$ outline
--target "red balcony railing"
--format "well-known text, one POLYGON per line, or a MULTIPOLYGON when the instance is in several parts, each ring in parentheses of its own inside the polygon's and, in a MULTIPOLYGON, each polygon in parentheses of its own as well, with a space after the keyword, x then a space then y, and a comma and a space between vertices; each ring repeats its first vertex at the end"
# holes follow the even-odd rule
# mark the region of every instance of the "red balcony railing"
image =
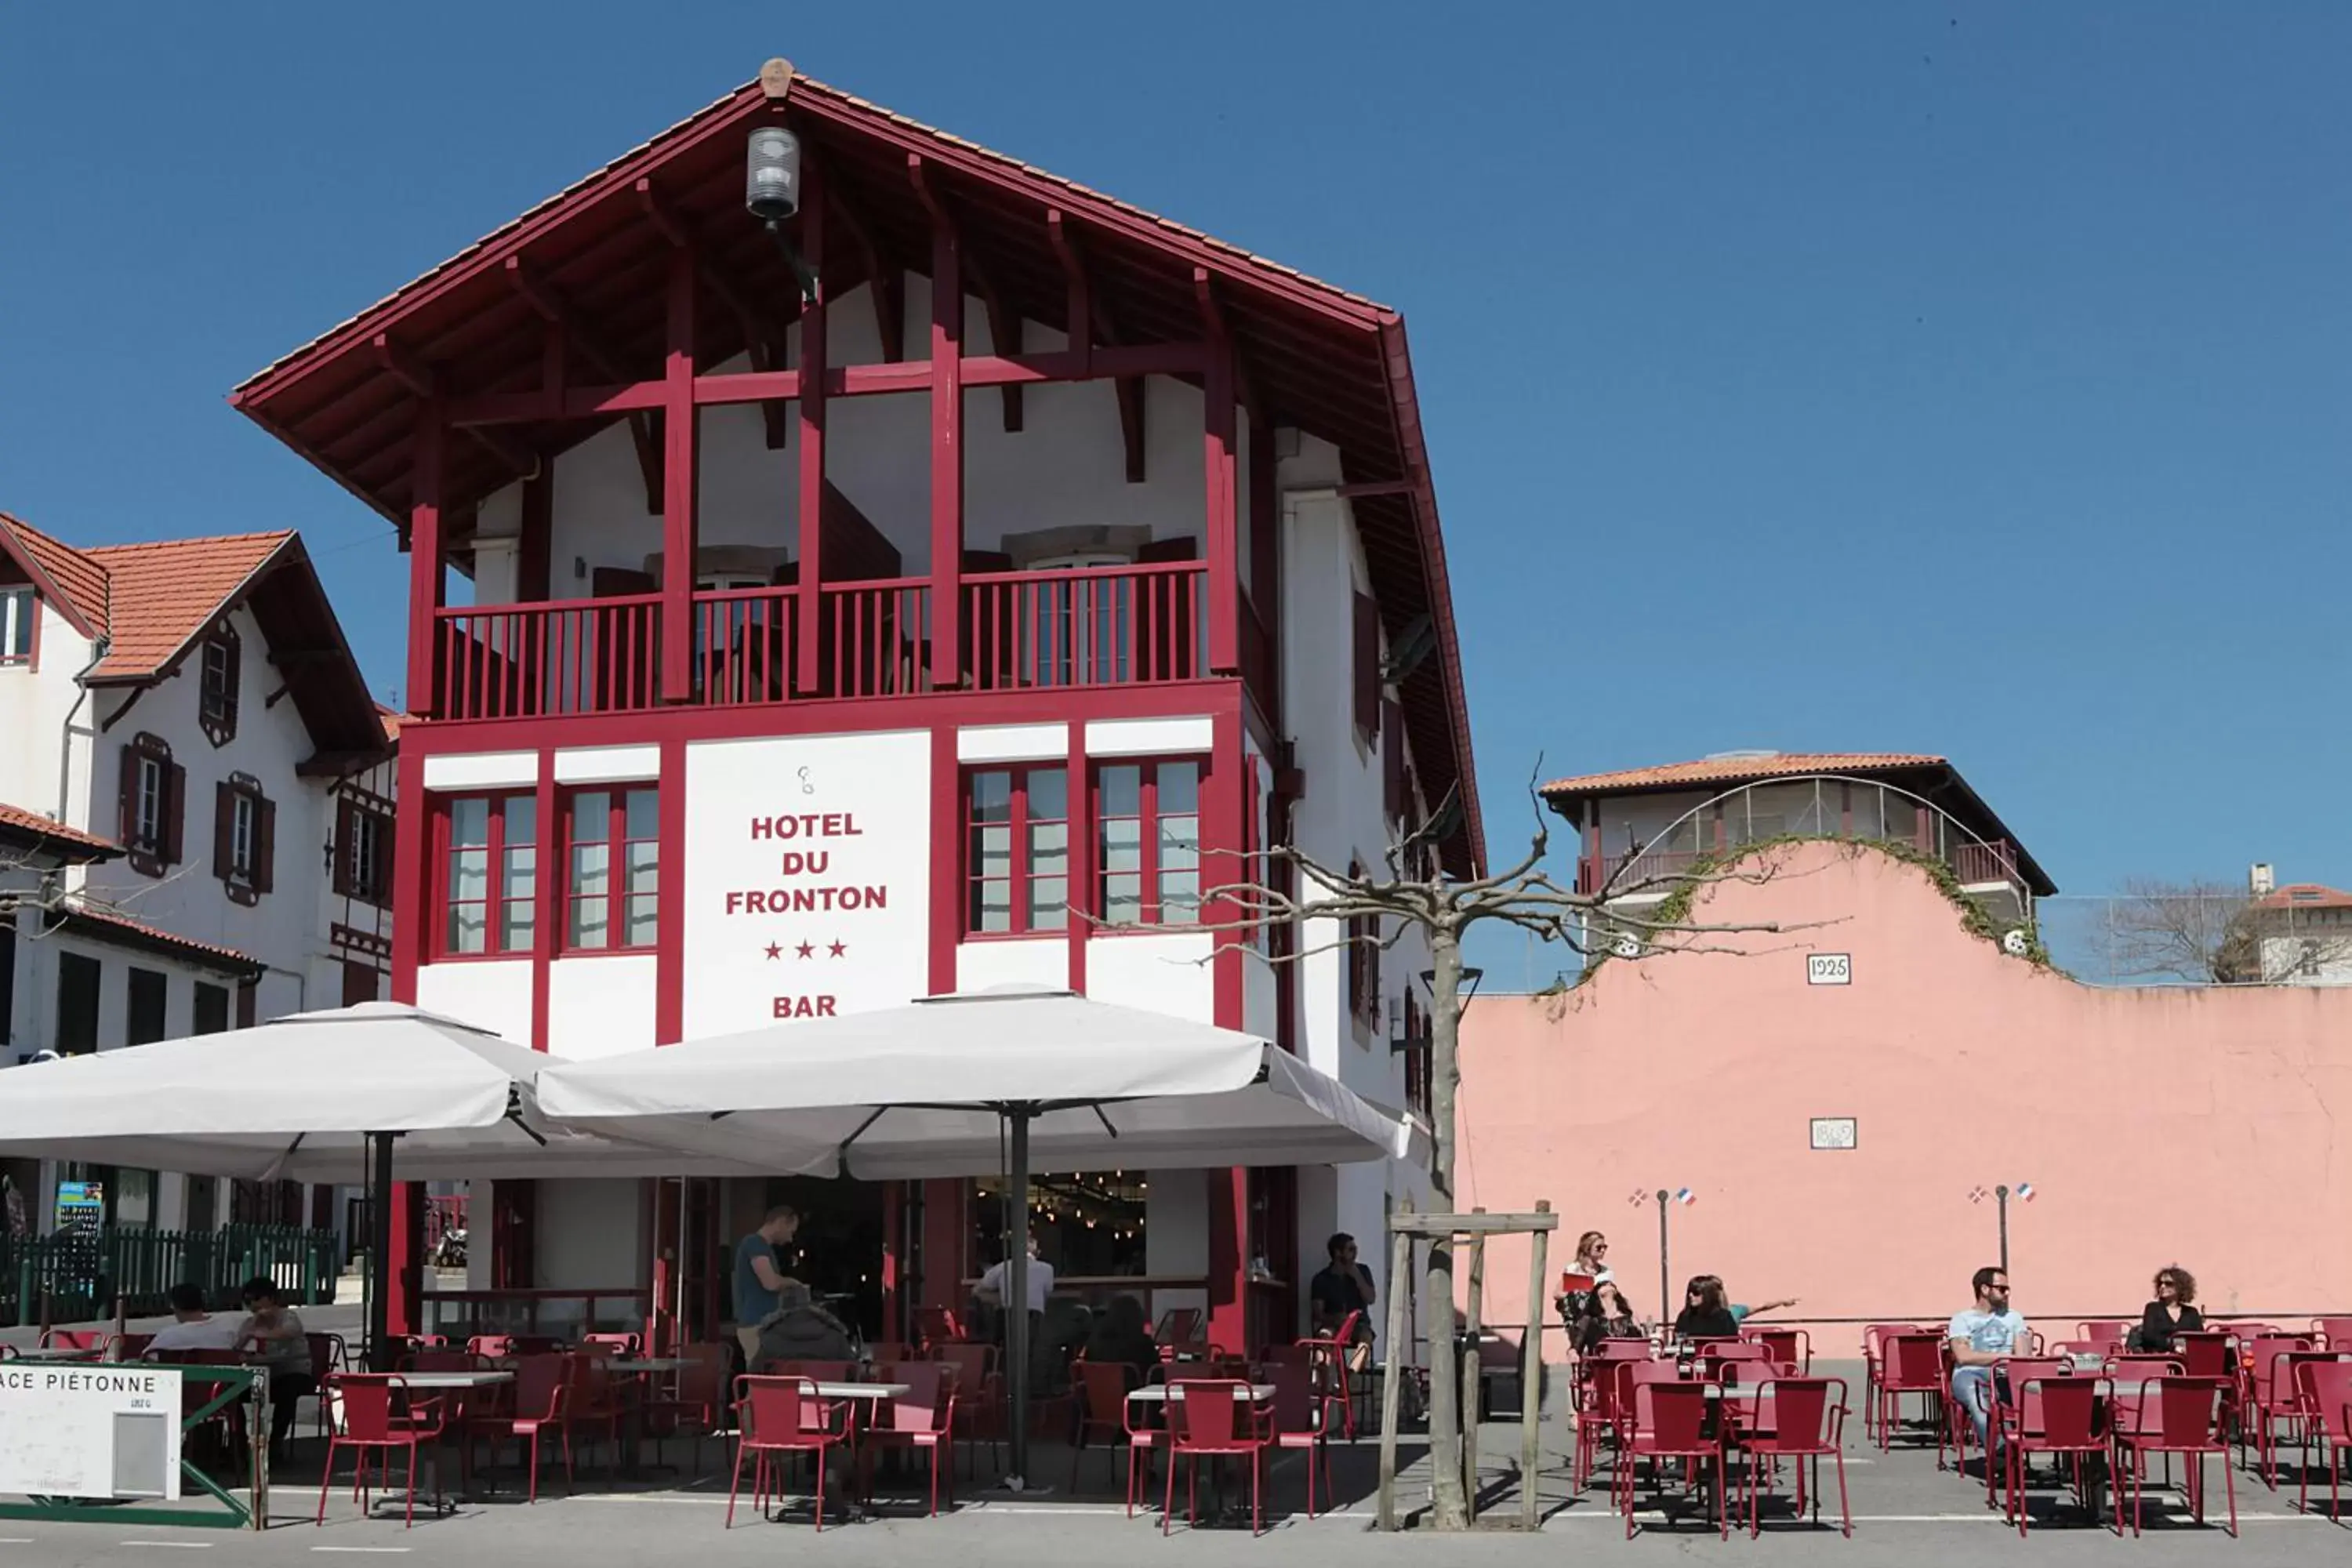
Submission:
MULTIPOLYGON (((962 583, 960 653, 968 685, 990 690, 1158 683, 1198 679, 1205 673, 1206 568, 1198 563, 967 576, 962 583)), ((706 706, 758 705, 810 697, 877 698, 930 691, 933 628, 931 584, 927 578, 824 583, 816 591, 815 669, 802 669, 806 590, 792 585, 695 593, 689 703, 706 706)), ((444 609, 435 615, 436 719, 465 721, 548 717, 647 710, 660 702, 662 598, 636 596, 444 609)))

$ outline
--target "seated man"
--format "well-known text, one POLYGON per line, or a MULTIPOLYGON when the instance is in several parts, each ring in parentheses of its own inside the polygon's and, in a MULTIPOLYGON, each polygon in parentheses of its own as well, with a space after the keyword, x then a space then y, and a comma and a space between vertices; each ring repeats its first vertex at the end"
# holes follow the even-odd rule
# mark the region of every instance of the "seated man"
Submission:
POLYGON ((785 1276, 776 1290, 777 1309, 757 1327, 756 1351, 751 1370, 759 1373, 773 1363, 854 1362, 858 1358, 856 1344, 846 1326, 816 1302, 806 1284, 785 1276))
POLYGON ((172 1286, 166 1297, 175 1321, 154 1334, 146 1353, 154 1359, 169 1361, 175 1352, 225 1352, 236 1349, 242 1334, 241 1321, 232 1317, 215 1317, 205 1310, 201 1289, 193 1283, 184 1282, 172 1286))
POLYGON ((1348 1371, 1360 1374, 1369 1365, 1374 1333, 1370 1318, 1378 1295, 1370 1272, 1360 1261, 1356 1240, 1347 1233, 1337 1233, 1327 1239, 1328 1264, 1311 1279, 1309 1288, 1312 1327, 1318 1336, 1334 1337, 1352 1316, 1355 1321, 1346 1350, 1348 1371))
POLYGON ((2031 1342, 2024 1319, 2011 1309, 2007 1271, 1996 1266, 1979 1268, 1971 1279, 1977 1306, 1952 1317, 1948 1331, 1953 1362, 1952 1392, 1968 1415, 1989 1462, 1998 1466, 2001 1457, 1986 1447, 1995 1363, 2029 1352, 2031 1342))

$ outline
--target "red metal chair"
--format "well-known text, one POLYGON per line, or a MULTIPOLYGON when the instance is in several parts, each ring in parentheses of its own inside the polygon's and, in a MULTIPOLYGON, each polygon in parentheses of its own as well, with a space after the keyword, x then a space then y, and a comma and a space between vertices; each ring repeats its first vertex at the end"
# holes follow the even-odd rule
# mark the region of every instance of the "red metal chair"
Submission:
POLYGON ((125 1333, 110 1338, 105 1353, 107 1360, 117 1362, 132 1362, 142 1358, 156 1336, 152 1333, 125 1333))
POLYGON ((847 1440, 846 1407, 818 1397, 813 1378, 744 1374, 736 1380, 739 1436, 725 1527, 731 1529, 745 1455, 755 1455, 754 1507, 763 1509, 769 1493, 770 1463, 797 1452, 814 1457, 814 1506, 816 1529, 821 1533, 827 1453, 847 1440))
POLYGON ((567 1360, 560 1354, 521 1356, 514 1360, 510 1405, 471 1413, 465 1426, 467 1450, 478 1437, 488 1439, 495 1458, 498 1442, 510 1438, 528 1452, 528 1500, 535 1504, 541 1464, 541 1438, 551 1430, 561 1440, 568 1490, 574 1478, 569 1427, 564 1419, 569 1380, 567 1360))
MULTIPOLYGON (((1768 1347, 1759 1342, 1745 1341, 1730 1342, 1717 1342, 1709 1344, 1698 1353, 1696 1360, 1699 1375, 1705 1380, 1717 1380, 1724 1366, 1728 1363, 1749 1363, 1779 1364, 1768 1347)), ((1792 1363, 1790 1369, 1793 1375, 1794 1367, 1792 1363)))
POLYGON ((467 1341, 466 1349, 472 1353, 492 1359, 502 1359, 518 1353, 513 1337, 500 1334, 473 1336, 467 1341))
MULTIPOLYGON (((1946 1396, 1945 1342, 1941 1333, 1903 1330, 1881 1336, 1881 1360, 1877 1373, 1878 1415, 1876 1425, 1880 1451, 1888 1449, 1894 1429, 1901 1419, 1901 1400, 1907 1396, 1920 1396, 1927 1401, 1931 1419, 1946 1396)), ((1938 1421, 1937 1434, 1939 1468, 1946 1446, 1945 1424, 1938 1421)))
POLYGON ((1819 1522, 1819 1458, 1826 1454, 1833 1459, 1840 1491, 1843 1534, 1851 1538, 1852 1521, 1843 1457, 1843 1423, 1847 1414, 1847 1385, 1843 1378, 1767 1377, 1756 1386, 1752 1414, 1742 1421, 1739 1440, 1749 1459, 1746 1470, 1751 1540, 1760 1534, 1759 1477, 1768 1462, 1775 1477, 1779 1458, 1795 1460, 1797 1516, 1803 1519, 1807 1504, 1807 1460, 1812 1470, 1811 1498, 1814 1523, 1819 1522))
POLYGON ((2301 1409, 2299 1385, 2290 1364, 2294 1355, 2316 1353, 2310 1335, 2260 1335, 2242 1345, 2242 1373, 2238 1426, 2242 1464, 2251 1446, 2261 1457, 2263 1479, 2275 1490, 2275 1428, 2282 1420, 2288 1426, 2291 1441, 2299 1439, 2301 1409))
POLYGON ((2339 1352, 2352 1352, 2352 1317, 2322 1317, 2310 1320, 2309 1328, 2319 1348, 2339 1352))
POLYGON ((1167 1409, 1171 1457, 1163 1504, 1163 1536, 1171 1527, 1177 1460, 1189 1458, 1188 1525, 1197 1521, 1198 1464, 1202 1458, 1241 1458, 1248 1460, 1252 1490, 1252 1536, 1261 1529, 1264 1440, 1260 1436, 1248 1384, 1225 1378, 1175 1381, 1171 1384, 1167 1409))
POLYGON ((1204 1321, 1202 1310, 1194 1308, 1171 1308, 1162 1314, 1154 1331, 1154 1340, 1160 1344, 1194 1342, 1202 1339, 1204 1321))
POLYGON ((690 1430, 695 1447, 695 1471, 699 1474, 700 1445, 704 1438, 721 1431, 728 1384, 732 1366, 732 1348, 717 1342, 688 1342, 677 1353, 687 1364, 677 1372, 667 1395, 647 1399, 642 1407, 648 1429, 659 1437, 690 1430))
POLYGON ((568 1451, 572 1429, 578 1428, 585 1435, 601 1431, 607 1446, 607 1475, 614 1471, 619 1451, 619 1433, 625 1411, 622 1395, 604 1355, 579 1351, 564 1353, 567 1381, 561 1415, 568 1451))
MULTIPOLYGON (((2190 1468, 2186 1487, 2196 1521, 2204 1522, 2204 1457, 2216 1454, 2221 1458, 2230 1514, 2229 1533, 2237 1535, 2233 1482, 2228 1455, 2227 1425, 2231 1384, 2224 1379, 2188 1376, 2150 1379, 2137 1398, 2138 1407, 2129 1423, 2118 1422, 2116 1438, 2121 1458, 2128 1458, 2134 1536, 2140 1535, 2147 1458, 2150 1453, 2189 1456, 2190 1468)), ((2122 1465, 2118 1464, 2118 1486, 2122 1486, 2122 1465)))
MULTIPOLYGON (((2342 1455, 2346 1447, 2352 1444, 2352 1361, 2312 1359, 2300 1362, 2295 1368, 2306 1426, 2306 1436, 2326 1449, 2330 1463, 2330 1520, 2337 1520, 2342 1455)), ((2307 1514, 2309 1480, 2313 1466, 2307 1462, 2301 1468, 2300 1509, 2307 1514)))
MULTIPOLYGON (((333 1373, 329 1384, 341 1412, 341 1429, 330 1435, 315 1525, 322 1525, 337 1452, 347 1447, 354 1451, 354 1495, 364 1517, 369 1509, 366 1470, 369 1449, 383 1454, 388 1482, 391 1452, 405 1448, 408 1458, 404 1528, 413 1527, 417 1447, 440 1436, 444 1428, 437 1399, 414 1399, 400 1374, 333 1373)), ((438 1502, 438 1473, 436 1466, 436 1509, 438 1502)))
POLYGON ((1337 1500, 1330 1478, 1328 1438, 1330 1402, 1319 1391, 1314 1368, 1299 1363, 1281 1363, 1268 1368, 1268 1378, 1275 1391, 1271 1406, 1265 1412, 1261 1436, 1278 1450, 1302 1449, 1307 1455, 1307 1500, 1308 1519, 1314 1519, 1316 1474, 1318 1463, 1322 1468, 1326 1493, 1337 1500))
MULTIPOLYGON (((1677 1458, 1695 1463, 1703 1480, 1706 1461, 1712 1460, 1715 1473, 1715 1499, 1722 1537, 1728 1540, 1728 1510, 1726 1497, 1723 1436, 1708 1407, 1708 1394, 1722 1397, 1719 1385, 1708 1383, 1640 1379, 1637 1375, 1632 1385, 1632 1415, 1625 1426, 1619 1462, 1613 1479, 1629 1541, 1634 1534, 1635 1491, 1640 1459, 1651 1459, 1663 1507, 1665 1479, 1658 1462, 1677 1458)), ((1637 1363, 1628 1370, 1637 1374, 1643 1370, 1637 1363)))
POLYGON ((1076 1491, 1081 1462, 1090 1442, 1098 1440, 1128 1448, 1128 1513, 1132 1519, 1135 1487, 1135 1464, 1138 1436, 1130 1419, 1129 1394, 1136 1384, 1136 1372, 1124 1363, 1092 1363, 1081 1360, 1073 1365, 1078 1399, 1077 1418, 1074 1434, 1070 1489, 1076 1491))
POLYGON ((1577 1447, 1572 1465, 1572 1490, 1580 1495, 1589 1483, 1597 1462, 1601 1444, 1604 1436, 1618 1443, 1622 1464, 1622 1432, 1632 1415, 1632 1368, 1642 1363, 1626 1357, 1607 1357, 1589 1363, 1597 1366, 1586 1405, 1580 1410, 1577 1429, 1577 1447))
POLYGON ((2123 1350, 2135 1325, 2123 1321, 2089 1321, 2076 1322, 2076 1339, 2089 1342, 2112 1352, 2123 1350))
POLYGON ((38 1349, 104 1352, 111 1336, 110 1331, 100 1329, 49 1328, 42 1331, 37 1341, 38 1349))
MULTIPOLYGON (((902 1362, 889 1364, 879 1381, 908 1385, 908 1394, 893 1397, 864 1436, 873 1445, 929 1450, 930 1459, 929 1516, 937 1516, 940 1493, 940 1453, 950 1443, 953 1397, 945 1367, 934 1362, 902 1362)), ((861 1461, 870 1459, 870 1450, 860 1446, 861 1461)), ((870 1479, 865 1489, 870 1497, 870 1479)))
POLYGON ((951 1369, 955 1399, 952 1442, 965 1446, 967 1452, 985 1442, 993 1451, 1002 1445, 1005 1430, 1005 1417, 1000 1380, 993 1373, 993 1347, 961 1341, 933 1345, 933 1358, 951 1369))
POLYGON ((957 1315, 950 1308, 919 1308, 916 1314, 914 1332, 918 1343, 927 1350, 933 1351, 949 1342, 965 1341, 968 1337, 957 1315))
POLYGON ((1758 1327, 1743 1329, 1743 1337, 1752 1342, 1764 1346, 1771 1362, 1780 1366, 1794 1367, 1799 1377, 1809 1377, 1811 1351, 1809 1331, 1801 1328, 1758 1327))
MULTIPOLYGON (((2105 1458, 2111 1452, 2114 1436, 2110 1415, 2114 1395, 2112 1382, 2103 1376, 2080 1376, 2018 1370, 2026 1363, 2012 1363, 2011 1391, 2006 1408, 2008 1511, 2022 1537, 2027 1534, 2029 1521, 2024 1489, 2030 1456, 2036 1453, 2072 1458, 2075 1489, 2088 1509, 2091 1496, 2084 1461, 2088 1455, 2105 1458)), ((2120 1535, 2120 1511, 2116 1525, 2120 1535)))
POLYGON ((640 1336, 633 1332, 585 1333, 580 1342, 583 1347, 602 1347, 609 1351, 614 1359, 632 1359, 639 1353, 641 1343, 640 1336))
POLYGON ((2234 1342, 2237 1336, 2228 1332, 2209 1330, 2173 1335, 2171 1349, 2187 1368, 2187 1376, 2223 1380, 2234 1385, 2238 1369, 2234 1358, 2234 1342))

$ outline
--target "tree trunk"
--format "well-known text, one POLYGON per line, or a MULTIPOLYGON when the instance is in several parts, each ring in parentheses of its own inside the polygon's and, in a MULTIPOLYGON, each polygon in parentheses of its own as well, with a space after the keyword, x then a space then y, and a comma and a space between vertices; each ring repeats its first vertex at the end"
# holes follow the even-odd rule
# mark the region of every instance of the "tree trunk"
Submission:
MULTIPOLYGON (((1458 1366, 1452 1249, 1444 1237, 1431 1246, 1425 1283, 1426 1365, 1431 1369, 1430 1448, 1433 1470, 1432 1523, 1438 1530, 1459 1531, 1468 1528, 1467 1502, 1463 1485, 1465 1431, 1475 1442, 1475 1400, 1465 1424, 1454 1373, 1458 1366)), ((1430 1071, 1433 1210, 1443 1215, 1458 1212, 1454 1184, 1455 1096, 1459 1079, 1457 1044, 1462 963, 1457 933, 1441 925, 1429 931, 1433 963, 1430 1071)))

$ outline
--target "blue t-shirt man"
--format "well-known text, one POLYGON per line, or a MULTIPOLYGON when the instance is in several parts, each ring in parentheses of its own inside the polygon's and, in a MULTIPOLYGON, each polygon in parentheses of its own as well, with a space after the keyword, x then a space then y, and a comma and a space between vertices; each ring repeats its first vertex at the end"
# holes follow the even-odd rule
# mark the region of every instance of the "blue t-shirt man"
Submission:
MULTIPOLYGON (((1977 1304, 1971 1309, 1953 1315, 1947 1331, 1955 1367, 1952 1378, 1952 1394, 1967 1412, 1981 1447, 1987 1441, 1993 1373, 1996 1363, 2030 1352, 2031 1339, 2025 1320, 2011 1306, 2010 1283, 2006 1269, 1990 1267, 1979 1269, 1971 1279, 1977 1304)), ((1988 1455, 1988 1461, 1998 1465, 1998 1456, 1988 1455)))
POLYGON ((794 1239, 800 1216, 793 1206, 782 1204, 769 1210, 759 1228, 742 1237, 736 1247, 732 1283, 734 1319, 748 1366, 756 1359, 760 1324, 776 1310, 786 1279, 777 1261, 776 1247, 794 1239))

